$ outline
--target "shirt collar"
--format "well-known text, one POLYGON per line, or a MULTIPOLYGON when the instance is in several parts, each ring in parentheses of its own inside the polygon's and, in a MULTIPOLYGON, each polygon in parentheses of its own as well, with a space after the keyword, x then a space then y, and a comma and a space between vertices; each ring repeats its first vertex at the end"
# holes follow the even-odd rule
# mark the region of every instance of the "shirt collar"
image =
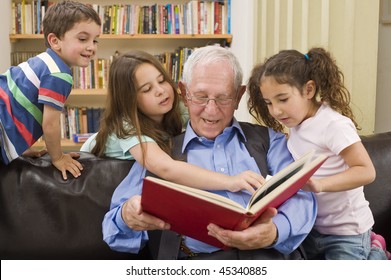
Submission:
POLYGON ((47 48, 46 51, 52 58, 56 63, 60 69, 60 71, 65 71, 65 69, 70 74, 72 74, 71 67, 67 65, 64 61, 55 51, 50 48, 47 48))
MULTIPOLYGON (((201 136, 201 137, 197 135, 194 131, 191 126, 191 121, 189 121, 186 129, 183 143, 182 148, 182 153, 185 153, 184 152, 191 141, 196 140, 202 140, 200 141, 206 140, 211 141, 201 136)), ((224 132, 233 133, 237 132, 242 142, 246 142, 247 140, 239 123, 236 119, 237 118, 233 118, 232 124, 224 129, 224 132)))

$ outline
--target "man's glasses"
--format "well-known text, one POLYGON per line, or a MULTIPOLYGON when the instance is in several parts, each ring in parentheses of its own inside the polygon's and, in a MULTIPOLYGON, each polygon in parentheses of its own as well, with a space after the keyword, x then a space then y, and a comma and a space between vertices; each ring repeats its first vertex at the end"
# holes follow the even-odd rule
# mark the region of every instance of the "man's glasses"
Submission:
POLYGON ((209 103, 209 101, 213 100, 217 106, 222 107, 227 107, 232 105, 234 100, 234 98, 212 98, 202 97, 190 96, 188 93, 190 93, 187 89, 187 95, 186 93, 187 100, 191 102, 194 105, 204 107, 209 103))

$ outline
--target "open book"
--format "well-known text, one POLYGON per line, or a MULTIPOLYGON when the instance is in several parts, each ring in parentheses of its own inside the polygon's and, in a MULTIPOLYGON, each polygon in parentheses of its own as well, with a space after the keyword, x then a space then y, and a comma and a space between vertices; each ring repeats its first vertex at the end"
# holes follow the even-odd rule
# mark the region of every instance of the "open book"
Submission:
POLYGON ((239 204, 223 196, 203 190, 193 188, 148 176, 144 180, 141 202, 144 211, 153 215, 169 223, 173 231, 196 239, 217 247, 225 249, 222 243, 207 234, 207 225, 213 223, 227 229, 236 230, 242 230, 248 227, 269 207, 274 207, 276 208, 298 192, 321 165, 326 160, 326 156, 320 156, 313 160, 313 152, 310 152, 286 167, 266 181, 263 186, 256 191, 249 200, 247 207, 243 207, 239 204))

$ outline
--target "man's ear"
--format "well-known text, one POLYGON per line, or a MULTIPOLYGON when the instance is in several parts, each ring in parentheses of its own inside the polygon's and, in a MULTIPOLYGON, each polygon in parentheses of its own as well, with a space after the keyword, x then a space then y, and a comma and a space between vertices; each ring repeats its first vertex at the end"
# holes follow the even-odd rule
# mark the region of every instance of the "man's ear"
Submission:
POLYGON ((47 40, 51 48, 52 49, 56 51, 60 51, 61 50, 60 41, 57 36, 53 33, 49 33, 47 37, 47 40))
POLYGON ((316 90, 316 85, 314 81, 312 80, 310 80, 305 84, 304 89, 304 95, 308 98, 306 99, 311 99, 315 96, 316 90))
POLYGON ((178 85, 182 99, 183 102, 186 107, 188 106, 188 101, 186 97, 186 86, 180 81, 179 80, 178 85))
POLYGON ((243 95, 246 91, 246 87, 247 86, 244 85, 240 86, 240 87, 238 91, 236 101, 236 105, 235 109, 238 109, 240 101, 243 95))

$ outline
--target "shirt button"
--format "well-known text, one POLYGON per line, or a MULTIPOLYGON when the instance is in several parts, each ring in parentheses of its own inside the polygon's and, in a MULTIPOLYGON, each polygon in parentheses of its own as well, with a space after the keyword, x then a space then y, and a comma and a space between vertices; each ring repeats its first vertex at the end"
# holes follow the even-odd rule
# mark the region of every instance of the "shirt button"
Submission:
POLYGON ((220 145, 217 145, 217 148, 220 148, 220 145))
POLYGON ((221 168, 220 171, 223 172, 226 170, 223 168, 221 168))

